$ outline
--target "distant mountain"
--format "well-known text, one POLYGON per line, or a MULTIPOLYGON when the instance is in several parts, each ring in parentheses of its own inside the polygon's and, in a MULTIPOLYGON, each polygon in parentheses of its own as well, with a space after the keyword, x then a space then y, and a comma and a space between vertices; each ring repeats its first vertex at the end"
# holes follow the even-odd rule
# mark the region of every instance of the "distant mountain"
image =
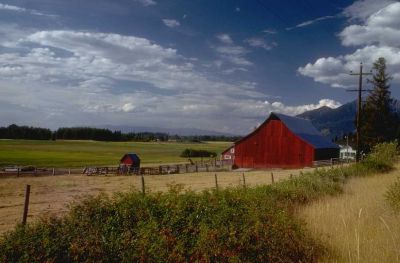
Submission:
POLYGON ((190 136, 196 135, 200 136, 204 135, 217 136, 238 136, 232 134, 206 130, 191 128, 181 128, 177 129, 171 128, 149 127, 134 126, 112 125, 102 125, 104 126, 99 126, 96 128, 104 128, 109 129, 113 131, 120 131, 124 133, 135 132, 133 133, 146 132, 151 132, 155 133, 157 132, 162 133, 166 133, 171 135, 190 136))
MULTIPOLYGON (((355 132, 356 127, 355 126, 356 104, 356 100, 345 104, 335 109, 330 108, 325 106, 314 110, 308 111, 296 116, 310 120, 316 128, 320 130, 323 134, 332 138, 336 136, 340 137, 347 133, 351 132, 355 132)), ((393 111, 400 115, 400 101, 395 100, 393 104, 393 111)))
POLYGON ((335 109, 330 108, 325 106, 317 109, 305 112, 296 116, 310 120, 316 128, 320 130, 324 135, 333 138, 336 136, 340 137, 347 133, 355 131, 355 123, 354 123, 356 111, 356 100, 345 104, 335 109))

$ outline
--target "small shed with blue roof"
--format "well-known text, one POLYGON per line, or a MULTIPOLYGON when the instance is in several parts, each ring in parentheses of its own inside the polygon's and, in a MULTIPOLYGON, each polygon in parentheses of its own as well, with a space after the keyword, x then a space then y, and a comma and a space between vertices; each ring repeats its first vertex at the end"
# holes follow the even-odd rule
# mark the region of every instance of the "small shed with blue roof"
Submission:
POLYGON ((313 166, 313 161, 326 160, 333 158, 338 158, 340 149, 338 145, 332 143, 330 139, 325 137, 313 126, 309 120, 276 113, 271 113, 268 119, 263 123, 254 131, 235 143, 235 155, 234 162, 235 166, 242 168, 270 168, 274 167, 287 168, 296 168, 313 166))
POLYGON ((122 157, 120 161, 120 165, 125 165, 131 168, 140 168, 140 159, 137 154, 133 153, 127 153, 122 157))

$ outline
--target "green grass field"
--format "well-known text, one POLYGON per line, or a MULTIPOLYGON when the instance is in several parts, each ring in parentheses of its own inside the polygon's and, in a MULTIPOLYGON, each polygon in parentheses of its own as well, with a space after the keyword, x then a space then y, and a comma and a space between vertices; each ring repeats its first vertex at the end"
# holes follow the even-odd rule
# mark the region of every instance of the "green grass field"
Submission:
POLYGON ((185 148, 202 149, 220 153, 232 143, 227 142, 183 143, 171 142, 108 142, 86 141, 44 141, 22 140, 0 140, 0 166, 15 165, 31 165, 39 167, 73 167, 96 166, 113 166, 118 165, 120 158, 126 153, 132 152, 138 154, 141 159, 143 165, 169 163, 186 162, 187 158, 178 157, 185 148))

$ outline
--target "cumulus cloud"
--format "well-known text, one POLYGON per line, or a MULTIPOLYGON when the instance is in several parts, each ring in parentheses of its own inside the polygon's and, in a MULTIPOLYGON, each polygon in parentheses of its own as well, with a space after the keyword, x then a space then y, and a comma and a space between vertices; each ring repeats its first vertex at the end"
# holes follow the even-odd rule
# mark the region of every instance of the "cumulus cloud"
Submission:
MULTIPOLYGON (((268 96, 255 90, 256 83, 239 82, 233 83, 207 77, 197 71, 192 59, 188 59, 178 54, 177 50, 160 46, 145 38, 108 33, 69 31, 39 31, 10 42, 10 51, 4 50, 0 51, 0 105, 4 105, 7 99, 7 111, 0 106, 0 118, 3 122, 13 116, 14 120, 31 123, 31 115, 15 114, 23 109, 37 113, 44 127, 51 123, 55 126, 81 124, 91 125, 109 123, 130 123, 134 119, 143 125, 172 126, 193 125, 193 118, 196 118, 197 125, 218 130, 221 122, 227 128, 236 116, 230 116, 230 107, 244 98, 255 103, 268 96), (16 113, 10 115, 10 109, 16 113), (133 118, 130 114, 138 114, 133 118)), ((243 53, 234 49, 229 51, 222 49, 222 53, 230 54, 243 53)), ((249 118, 258 117, 253 113, 249 118)), ((239 133, 243 127, 237 127, 239 133)), ((247 128, 245 120, 243 126, 247 128)))
POLYGON ((357 20, 364 21, 373 14, 390 4, 397 2, 394 0, 378 0, 380 1, 372 0, 359 0, 354 2, 354 3, 343 10, 343 14, 351 20, 357 20))
MULTIPOLYGON (((317 59, 314 63, 309 63, 304 66, 298 68, 298 72, 302 75, 313 78, 317 82, 327 84, 333 87, 348 87, 352 86, 357 82, 348 73, 357 69, 360 62, 364 63, 366 70, 370 69, 374 61, 380 57, 386 58, 389 72, 392 76, 394 82, 400 82, 400 53, 400 3, 396 2, 387 4, 377 11, 371 14, 370 11, 375 9, 369 9, 363 13, 370 15, 368 17, 358 17, 363 20, 362 24, 355 24, 347 26, 339 35, 344 46, 361 46, 352 53, 335 57, 325 57, 317 59)), ((367 1, 358 1, 349 10, 356 7, 361 10, 367 1)), ((373 8, 377 8, 376 4, 373 8)))
POLYGON ((364 25, 351 25, 345 28, 339 35, 341 37, 343 45, 347 46, 358 45, 364 45, 375 44, 393 46, 398 46, 400 42, 400 3, 396 2, 385 7, 367 18, 364 25))
POLYGON ((176 20, 172 19, 162 19, 163 23, 168 27, 172 28, 180 26, 180 22, 176 20))
MULTIPOLYGON (((9 43, 9 49, 0 50, 0 125, 10 124, 10 122, 51 127, 79 125, 123 124, 132 125, 139 122, 141 126, 194 127, 240 134, 244 133, 258 121, 265 119, 272 110, 290 114, 296 114, 308 109, 323 105, 337 105, 334 103, 320 103, 298 106, 288 106, 278 101, 268 103, 264 101, 270 97, 257 89, 257 83, 241 81, 232 82, 219 79, 215 75, 205 74, 198 70, 194 60, 180 55, 178 50, 164 47, 145 38, 108 33, 84 32, 69 30, 48 31, 44 30, 28 34, 24 37, 19 36, 9 43)), ((220 53, 234 57, 243 56, 248 52, 232 44, 221 46, 220 53)), ((246 67, 238 67, 231 71, 247 71, 246 67)))
POLYGON ((331 108, 337 108, 341 106, 341 103, 338 102, 330 99, 322 99, 316 104, 310 104, 294 106, 288 106, 280 102, 273 102, 271 103, 267 101, 265 101, 265 105, 266 105, 269 111, 274 112, 284 113, 292 116, 300 114, 306 111, 308 111, 320 108, 325 106, 331 108))

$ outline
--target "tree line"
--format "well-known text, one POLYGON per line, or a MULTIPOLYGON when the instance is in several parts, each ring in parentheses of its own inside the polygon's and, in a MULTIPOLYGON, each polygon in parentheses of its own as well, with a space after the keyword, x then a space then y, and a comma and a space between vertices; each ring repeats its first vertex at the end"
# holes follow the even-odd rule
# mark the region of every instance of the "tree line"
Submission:
POLYGON ((85 127, 64 127, 60 128, 55 131, 51 131, 50 129, 25 126, 20 126, 13 124, 7 127, 0 127, 0 139, 19 139, 42 140, 84 140, 107 141, 135 141, 140 142, 163 141, 193 142, 212 141, 235 141, 240 137, 218 136, 205 135, 203 136, 188 136, 170 135, 166 133, 156 132, 143 132, 133 133, 135 132, 123 133, 120 131, 112 131, 108 129, 85 127))

